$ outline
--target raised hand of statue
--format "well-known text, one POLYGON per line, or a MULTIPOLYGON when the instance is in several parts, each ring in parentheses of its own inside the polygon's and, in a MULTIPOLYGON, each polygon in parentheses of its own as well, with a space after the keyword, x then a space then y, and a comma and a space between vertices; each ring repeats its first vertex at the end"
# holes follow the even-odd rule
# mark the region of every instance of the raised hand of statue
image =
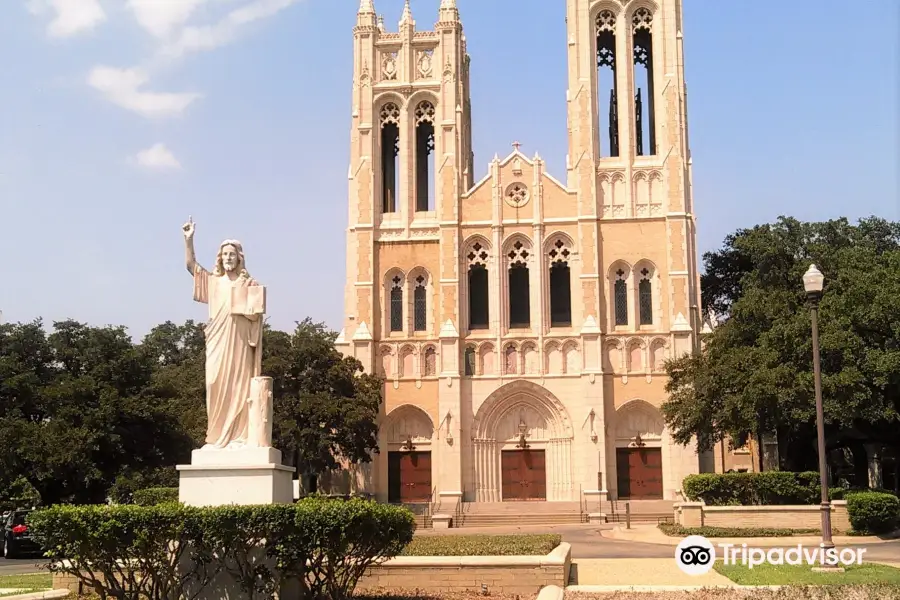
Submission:
POLYGON ((195 230, 195 226, 191 218, 189 216, 189 221, 182 226, 183 233, 186 240, 189 241, 193 238, 195 230))

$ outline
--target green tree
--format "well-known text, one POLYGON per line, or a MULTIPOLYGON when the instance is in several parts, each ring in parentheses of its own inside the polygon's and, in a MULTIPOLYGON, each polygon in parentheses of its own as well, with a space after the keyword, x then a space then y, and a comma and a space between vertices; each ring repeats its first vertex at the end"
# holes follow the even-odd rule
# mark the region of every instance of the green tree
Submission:
POLYGON ((275 443, 299 472, 314 476, 341 467, 341 461, 357 464, 369 462, 377 450, 377 418, 382 398, 383 381, 378 377, 364 373, 361 363, 354 358, 342 356, 333 346, 335 335, 322 324, 306 319, 299 323, 293 334, 265 329, 263 371, 274 379, 275 414, 274 433, 275 443))
POLYGON ((677 441, 686 444, 694 435, 704 451, 727 436, 742 445, 748 437, 774 432, 778 438, 782 467, 796 470, 816 467, 816 430, 810 317, 801 277, 812 263, 827 277, 819 315, 820 344, 827 441, 828 448, 856 447, 864 441, 896 447, 900 444, 896 431, 900 423, 900 224, 873 217, 852 225, 845 219, 810 224, 783 217, 774 223, 739 231, 727 237, 721 250, 704 255, 705 271, 702 281, 704 306, 720 320, 700 355, 680 357, 667 363, 669 401, 663 405, 663 414, 677 441))

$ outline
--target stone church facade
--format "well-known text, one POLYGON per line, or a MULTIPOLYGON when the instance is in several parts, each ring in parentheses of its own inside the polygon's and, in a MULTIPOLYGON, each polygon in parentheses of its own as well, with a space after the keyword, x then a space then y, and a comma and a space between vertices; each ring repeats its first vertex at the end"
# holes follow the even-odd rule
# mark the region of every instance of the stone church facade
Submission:
POLYGON ((475 181, 469 77, 470 59, 456 1, 441 0, 434 28, 418 30, 407 2, 397 31, 387 31, 371 0, 361 0, 355 31, 345 323, 337 347, 386 379, 379 455, 359 473, 356 487, 391 502, 493 502, 519 500, 577 501, 585 496, 676 499, 683 477, 702 470, 697 450, 672 443, 658 408, 665 399, 664 359, 698 350, 702 322, 683 62, 681 0, 564 0, 568 51, 568 153, 564 175, 553 177, 538 154, 526 156, 517 143, 505 158, 494 157, 484 178, 475 181))

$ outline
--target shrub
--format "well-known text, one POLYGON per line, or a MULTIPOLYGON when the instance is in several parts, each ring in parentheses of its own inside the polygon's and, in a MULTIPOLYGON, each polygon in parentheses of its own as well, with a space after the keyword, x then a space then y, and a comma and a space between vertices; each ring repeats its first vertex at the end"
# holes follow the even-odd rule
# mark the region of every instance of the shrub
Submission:
POLYGON ((856 488, 852 487, 850 488, 842 488, 830 489, 830 494, 829 495, 832 500, 846 500, 850 495, 862 492, 877 492, 897 496, 897 493, 891 490, 879 488, 856 488))
MULTIPOLYGON (((664 523, 657 526, 665 535, 673 537, 685 537, 697 535, 709 538, 748 537, 788 537, 802 535, 816 535, 820 533, 821 529, 790 529, 768 528, 730 528, 706 526, 690 528, 675 524, 664 523)), ((838 533, 833 528, 833 534, 838 533)))
POLYGON ((222 573, 229 574, 249 598, 272 597, 285 585, 299 585, 301 597, 312 600, 348 598, 366 569, 400 553, 412 539, 415 519, 409 510, 362 500, 339 502, 310 498, 290 505, 238 506, 199 508, 170 503, 148 506, 60 506, 31 513, 31 527, 52 560, 50 571, 70 574, 103 597, 124 598, 142 597, 151 600, 192 597, 222 573))
POLYGON ((687 498, 693 501, 703 501, 710 506, 737 505, 800 505, 819 504, 821 491, 818 472, 804 472, 800 473, 777 471, 768 471, 759 473, 735 473, 690 475, 683 480, 683 490, 687 498))
POLYGON ((850 522, 854 530, 861 533, 875 534, 892 532, 900 526, 900 500, 896 495, 880 492, 859 492, 848 495, 847 504, 850 522))
POLYGON ((416 537, 403 551, 403 555, 416 556, 472 556, 547 555, 562 542, 562 536, 558 534, 521 534, 519 535, 441 535, 416 537))
POLYGON ((132 497, 133 503, 140 506, 151 506, 159 504, 170 503, 179 501, 179 488, 157 487, 155 488, 148 488, 135 490, 132 497))

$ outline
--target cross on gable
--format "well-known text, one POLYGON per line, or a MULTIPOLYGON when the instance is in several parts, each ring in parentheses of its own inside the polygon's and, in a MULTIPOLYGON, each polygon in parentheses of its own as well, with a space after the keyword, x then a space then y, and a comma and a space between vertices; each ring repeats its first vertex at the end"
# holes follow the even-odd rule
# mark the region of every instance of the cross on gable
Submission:
POLYGON ((517 141, 516 141, 512 143, 514 150, 518 152, 520 148, 521 144, 517 141))

